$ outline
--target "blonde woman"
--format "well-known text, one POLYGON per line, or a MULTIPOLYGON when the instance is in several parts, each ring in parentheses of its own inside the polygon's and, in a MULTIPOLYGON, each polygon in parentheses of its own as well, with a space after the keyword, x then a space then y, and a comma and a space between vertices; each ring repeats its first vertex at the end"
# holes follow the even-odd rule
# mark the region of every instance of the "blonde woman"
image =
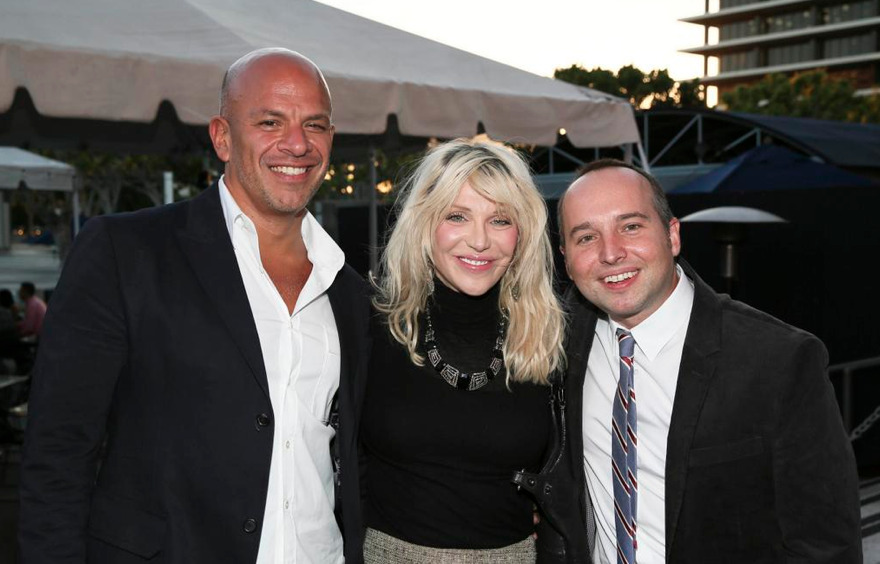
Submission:
POLYGON ((368 466, 364 486, 367 493, 365 558, 367 563, 424 562, 535 562, 532 501, 510 483, 512 472, 524 468, 538 470, 552 435, 548 377, 563 365, 563 315, 552 288, 552 254, 547 232, 547 207, 534 185, 526 165, 516 152, 497 144, 457 140, 435 147, 425 156, 403 190, 397 204, 398 217, 386 247, 376 285, 373 351, 362 423, 362 438, 368 466))

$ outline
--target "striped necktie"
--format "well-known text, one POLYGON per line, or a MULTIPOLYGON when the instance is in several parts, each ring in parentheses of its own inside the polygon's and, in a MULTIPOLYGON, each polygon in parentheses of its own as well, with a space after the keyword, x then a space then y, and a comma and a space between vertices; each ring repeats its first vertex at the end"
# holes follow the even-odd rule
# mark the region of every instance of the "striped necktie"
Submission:
POLYGON ((617 541, 617 564, 636 564, 635 554, 637 546, 636 536, 637 494, 638 489, 637 474, 637 423, 636 400, 633 376, 633 354, 635 342, 631 333, 622 329, 616 329, 620 353, 620 377, 613 405, 612 418, 612 463, 616 537, 617 541))

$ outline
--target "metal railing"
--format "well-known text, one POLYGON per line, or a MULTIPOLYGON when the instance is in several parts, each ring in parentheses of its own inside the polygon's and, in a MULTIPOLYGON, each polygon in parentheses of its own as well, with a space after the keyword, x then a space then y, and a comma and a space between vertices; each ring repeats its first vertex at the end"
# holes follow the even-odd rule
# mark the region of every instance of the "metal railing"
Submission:
POLYGON ((850 435, 850 441, 855 440, 871 427, 880 417, 880 405, 867 418, 854 428, 853 423, 853 373, 858 370, 867 368, 880 367, 880 356, 832 365, 828 369, 829 376, 837 373, 841 373, 841 406, 842 416, 845 428, 850 435))

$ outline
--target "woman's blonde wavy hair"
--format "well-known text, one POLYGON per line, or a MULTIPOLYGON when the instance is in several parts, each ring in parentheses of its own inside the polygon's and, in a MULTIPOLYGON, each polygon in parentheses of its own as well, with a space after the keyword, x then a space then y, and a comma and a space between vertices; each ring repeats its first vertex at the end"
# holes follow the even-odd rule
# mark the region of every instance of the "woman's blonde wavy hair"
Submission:
POLYGON ((547 225, 548 217, 546 204, 533 183, 528 167, 518 153, 500 144, 458 139, 437 146, 426 154, 405 184, 396 202, 397 219, 382 255, 378 279, 372 280, 377 291, 373 301, 376 308, 385 315, 392 336, 408 350, 411 360, 421 367, 425 358, 418 352, 419 316, 424 310, 433 285, 432 248, 435 231, 466 181, 478 193, 497 204, 499 210, 518 227, 518 240, 513 259, 501 280, 499 308, 509 314, 509 325, 503 349, 508 381, 547 384, 551 373, 564 367, 565 359, 562 344, 565 323, 563 313, 552 287, 553 260, 547 225))

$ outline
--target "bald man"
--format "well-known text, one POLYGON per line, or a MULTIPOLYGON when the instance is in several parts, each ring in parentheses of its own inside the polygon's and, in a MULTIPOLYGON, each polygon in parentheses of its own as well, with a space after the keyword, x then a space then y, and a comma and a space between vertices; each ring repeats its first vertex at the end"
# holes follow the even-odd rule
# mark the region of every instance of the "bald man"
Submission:
POLYGON ((367 287, 345 262, 343 253, 305 208, 326 174, 334 131, 330 94, 320 70, 304 56, 281 48, 254 51, 233 64, 224 77, 219 114, 210 121, 210 137, 226 169, 217 184, 190 201, 125 215, 94 218, 78 236, 59 281, 45 324, 30 397, 30 414, 22 466, 19 540, 22 563, 309 563, 360 562, 362 542, 356 440, 366 361, 369 350, 367 287))

